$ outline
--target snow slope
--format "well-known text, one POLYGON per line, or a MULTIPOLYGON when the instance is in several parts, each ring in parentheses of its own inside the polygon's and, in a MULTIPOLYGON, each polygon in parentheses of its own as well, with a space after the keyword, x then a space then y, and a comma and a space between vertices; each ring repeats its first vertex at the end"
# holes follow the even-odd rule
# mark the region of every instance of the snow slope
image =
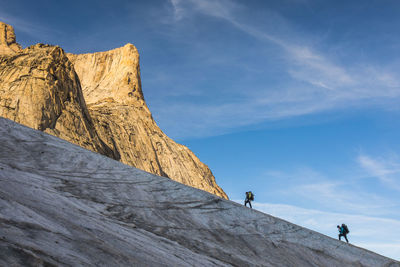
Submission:
POLYGON ((94 265, 99 266, 372 266, 400 266, 398 262, 363 249, 350 245, 271 216, 220 198, 206 192, 183 185, 166 178, 153 175, 84 149, 52 136, 20 125, 0 117, 0 266, 94 265))

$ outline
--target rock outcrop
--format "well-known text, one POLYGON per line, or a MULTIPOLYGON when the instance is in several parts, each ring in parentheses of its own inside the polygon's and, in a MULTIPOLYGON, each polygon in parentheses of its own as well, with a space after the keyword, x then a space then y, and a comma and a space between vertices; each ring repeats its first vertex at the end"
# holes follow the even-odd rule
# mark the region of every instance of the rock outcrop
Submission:
POLYGON ((61 47, 37 44, 8 56, 0 55, 0 116, 6 117, 35 129, 44 131, 86 148, 109 156, 113 155, 111 150, 102 142, 98 136, 85 104, 80 86, 79 80, 70 61, 69 61, 61 47))
POLYGON ((8 118, 32 128, 44 131, 73 143, 152 173, 167 177, 188 185, 210 192, 222 197, 228 198, 222 189, 216 184, 215 179, 208 167, 204 164, 186 147, 176 143, 165 135, 155 123, 143 97, 140 79, 139 54, 136 48, 131 44, 106 52, 78 55, 66 54, 60 47, 40 44, 23 49, 16 43, 14 31, 11 26, 0 22, 0 116, 8 118))
POLYGON ((283 266, 325 266, 400 267, 399 262, 301 227, 194 188, 137 169, 86 150, 55 137, 17 124, 0 117, 0 266, 283 266))
POLYGON ((14 54, 20 52, 21 52, 22 49, 20 45, 16 42, 16 38, 13 27, 2 22, 0 22, 0 55, 3 54, 14 54))
POLYGON ((152 173, 171 178, 177 181, 215 194, 222 197, 228 197, 216 183, 215 179, 208 167, 204 164, 186 147, 176 143, 165 135, 155 123, 143 97, 140 75, 139 54, 136 48, 132 44, 128 44, 123 47, 105 52, 78 55, 68 54, 80 79, 84 96, 90 113, 100 137, 113 149, 119 153, 122 162, 152 173))

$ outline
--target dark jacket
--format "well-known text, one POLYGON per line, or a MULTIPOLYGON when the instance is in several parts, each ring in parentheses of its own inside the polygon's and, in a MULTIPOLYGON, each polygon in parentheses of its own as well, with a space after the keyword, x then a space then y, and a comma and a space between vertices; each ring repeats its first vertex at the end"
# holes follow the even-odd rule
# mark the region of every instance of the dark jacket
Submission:
POLYGON ((254 199, 252 192, 246 192, 246 200, 252 200, 253 197, 254 199))
POLYGON ((341 226, 339 230, 339 233, 345 235, 346 233, 346 232, 343 226, 341 226))

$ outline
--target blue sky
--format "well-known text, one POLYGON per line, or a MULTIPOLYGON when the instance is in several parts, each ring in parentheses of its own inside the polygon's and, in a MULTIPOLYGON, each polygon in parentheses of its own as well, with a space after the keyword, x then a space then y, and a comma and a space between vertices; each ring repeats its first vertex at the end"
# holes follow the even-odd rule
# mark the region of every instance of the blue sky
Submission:
POLYGON ((89 1, 8 1, 0 0, 0 20, 15 26, 18 42, 25 47, 38 42, 61 45, 67 52, 80 53, 109 50, 131 42, 137 47, 141 55, 141 72, 143 89, 147 104, 160 128, 172 138, 192 149, 212 170, 218 182, 232 199, 241 202, 245 191, 252 190, 256 195, 255 208, 336 238, 336 225, 345 221, 350 228, 349 242, 400 260, 400 132, 400 57, 399 53, 400 3, 394 0, 362 1, 282 0, 261 1, 217 0, 89 1))

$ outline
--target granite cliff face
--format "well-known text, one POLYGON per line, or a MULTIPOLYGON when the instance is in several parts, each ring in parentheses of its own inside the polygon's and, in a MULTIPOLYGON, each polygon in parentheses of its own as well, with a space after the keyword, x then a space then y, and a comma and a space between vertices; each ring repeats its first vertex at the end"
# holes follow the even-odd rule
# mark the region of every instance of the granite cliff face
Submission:
POLYGON ((137 50, 132 44, 106 52, 79 55, 67 54, 59 47, 40 44, 23 49, 17 44, 12 27, 0 22, 0 115, 35 129, 41 130, 83 147, 152 173, 170 178, 180 182, 212 193, 222 197, 228 198, 222 189, 216 184, 215 179, 208 167, 204 164, 186 147, 176 143, 165 135, 155 123, 143 97, 140 78, 139 55, 137 50))
POLYGON ((38 44, 13 53, 9 52, 8 56, 0 55, 0 116, 8 118, 32 128, 44 131, 86 148, 112 157, 112 151, 101 141, 96 132, 84 101, 80 86, 79 80, 72 65, 61 48, 56 46, 51 46, 38 44))
POLYGON ((16 42, 16 38, 13 27, 4 23, 0 22, 0 54, 13 54, 22 50, 21 46, 16 42))
POLYGON ((80 79, 84 96, 89 112, 95 123, 96 130, 109 147, 118 152, 122 162, 161 176, 170 177, 177 181, 215 194, 226 198, 225 194, 218 186, 209 168, 204 164, 186 147, 176 143, 164 134, 154 121, 143 97, 140 75, 139 54, 136 48, 132 44, 128 44, 123 47, 105 52, 77 55, 67 54, 73 64, 80 79))

